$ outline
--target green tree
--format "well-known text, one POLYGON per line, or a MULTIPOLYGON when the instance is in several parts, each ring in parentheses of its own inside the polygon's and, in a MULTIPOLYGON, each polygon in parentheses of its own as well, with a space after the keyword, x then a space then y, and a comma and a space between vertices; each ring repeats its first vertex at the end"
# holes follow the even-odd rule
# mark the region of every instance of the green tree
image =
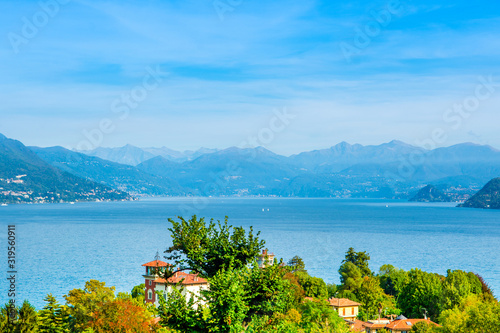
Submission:
POLYGON ((294 274, 298 277, 298 282, 302 287, 305 293, 305 297, 310 297, 322 299, 328 299, 328 290, 325 282, 320 278, 315 277, 311 277, 310 275, 303 271, 299 271, 294 274))
POLYGON ((369 262, 370 258, 369 254, 365 251, 361 252, 355 252, 354 248, 350 247, 346 253, 345 258, 342 262, 342 264, 349 262, 353 263, 353 264, 359 268, 361 273, 363 277, 365 276, 369 276, 373 275, 369 267, 369 262))
POLYGON ((483 295, 472 294, 462 300, 461 304, 455 308, 446 310, 441 313, 439 320, 442 326, 441 332, 446 333, 487 333, 500 332, 500 303, 497 301, 483 295))
POLYGON ((59 305, 56 299, 52 294, 48 294, 44 300, 46 303, 42 310, 39 311, 38 324, 40 333, 64 333, 69 332, 69 327, 68 318, 65 318, 65 314, 63 313, 61 305, 59 305))
POLYGON ((136 286, 135 285, 131 291, 131 296, 132 298, 144 301, 145 297, 145 284, 143 283, 136 286))
POLYGON ((0 310, 0 332, 15 332, 16 328, 16 324, 18 317, 18 308, 14 307, 10 307, 10 303, 6 303, 0 310))
POLYGON ((0 315, 0 332, 19 333, 33 333, 37 332, 38 327, 37 322, 37 314, 35 309, 26 299, 20 307, 11 307, 7 304, 1 308, 0 315))
POLYGON ((85 283, 85 289, 74 289, 64 296, 69 307, 74 326, 77 331, 82 331, 89 327, 89 323, 94 319, 93 314, 97 312, 105 303, 113 301, 115 297, 114 295, 115 287, 106 287, 105 282, 101 282, 96 280, 91 280, 85 283))
POLYGON ((383 290, 380 286, 378 278, 373 277, 369 277, 364 277, 360 287, 355 293, 356 293, 358 301, 362 304, 360 311, 360 316, 364 318, 365 320, 374 319, 382 315, 384 309, 390 309, 394 308, 394 305, 391 296, 386 295, 383 290))
POLYGON ((312 301, 306 301, 301 305, 300 310, 302 318, 301 323, 301 327, 307 332, 326 332, 345 333, 349 332, 348 326, 347 326, 342 318, 340 318, 336 311, 331 307, 327 301, 323 300, 314 300, 312 301))
POLYGON ((292 272, 296 272, 301 271, 306 272, 305 268, 305 264, 302 258, 298 256, 294 256, 293 258, 288 261, 287 266, 289 266, 292 272))
POLYGON ((436 320, 440 313, 441 309, 440 307, 442 294, 444 277, 434 273, 428 273, 418 269, 413 269, 408 272, 409 282, 405 286, 398 300, 398 305, 399 307, 407 317, 418 318, 423 318, 425 312, 430 316, 431 320, 436 320))
MULTIPOLYGON (((175 261, 174 266, 182 270, 192 270, 197 272, 204 277, 211 277, 216 275, 219 270, 239 269, 245 266, 254 260, 264 246, 265 242, 259 239, 260 232, 254 235, 252 226, 247 234, 243 227, 234 227, 228 224, 228 218, 226 217, 224 222, 217 221, 216 224, 212 218, 207 226, 203 217, 198 219, 195 214, 189 221, 179 216, 179 222, 169 219, 173 227, 169 228, 174 244, 165 251, 167 259, 175 261)), ((168 269, 164 277, 168 278, 174 273, 168 269)))
POLYGON ((451 309, 458 305, 467 297, 472 294, 482 294, 482 288, 480 280, 475 274, 466 272, 459 270, 452 271, 448 269, 447 276, 443 283, 443 290, 441 302, 442 309, 451 309))
POLYGON ((305 295, 304 289, 302 287, 299 282, 299 280, 296 274, 290 272, 286 272, 283 278, 289 281, 289 285, 291 292, 293 296, 293 307, 296 308, 303 302, 305 295))
POLYGON ((246 285, 248 278, 249 272, 247 268, 242 268, 239 270, 219 270, 216 275, 209 279, 210 285, 210 289, 205 293, 210 313, 209 325, 214 332, 243 332, 245 324, 244 323, 250 308, 247 301, 249 297, 246 285))
POLYGON ((171 328, 180 332, 194 333, 199 332, 206 332, 206 324, 203 312, 201 308, 195 306, 195 300, 192 298, 186 298, 185 288, 184 290, 180 285, 178 288, 172 288, 172 291, 167 295, 166 300, 163 295, 159 295, 159 306, 158 311, 161 319, 160 324, 165 327, 171 328))
POLYGON ((345 262, 340 266, 339 270, 341 283, 342 283, 341 290, 355 291, 360 287, 363 280, 362 272, 354 263, 350 262, 345 262))
POLYGON ((337 290, 338 292, 338 286, 335 284, 327 284, 328 299, 336 296, 337 290))
POLYGON ((249 312, 247 315, 247 320, 256 315, 266 315, 271 317, 276 313, 285 314, 291 308, 295 301, 294 289, 289 280, 285 278, 287 271, 280 263, 276 263, 263 269, 261 269, 254 265, 251 270, 245 287, 248 295, 249 312))
POLYGON ((378 276, 380 280, 380 284, 386 294, 394 296, 397 301, 404 287, 409 281, 408 273, 401 269, 396 268, 391 265, 382 265, 379 270, 378 276))

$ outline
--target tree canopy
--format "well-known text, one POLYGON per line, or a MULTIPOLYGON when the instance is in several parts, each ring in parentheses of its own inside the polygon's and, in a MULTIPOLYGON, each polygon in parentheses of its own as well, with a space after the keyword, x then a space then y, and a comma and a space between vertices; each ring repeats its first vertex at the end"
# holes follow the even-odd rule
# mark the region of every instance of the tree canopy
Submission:
MULTIPOLYGON (((247 233, 243 227, 234 227, 228 224, 228 218, 226 217, 223 223, 219 221, 215 222, 212 218, 207 225, 204 218, 198 219, 195 214, 191 219, 187 220, 182 217, 178 217, 179 221, 168 219, 172 226, 169 230, 174 244, 165 251, 167 259, 173 261, 174 267, 178 267, 181 270, 190 270, 198 272, 203 277, 212 277, 216 275, 219 270, 239 269, 245 266, 254 260, 263 248, 265 244, 264 240, 259 240, 260 231, 254 234, 252 226, 247 233)), ((168 271, 166 275, 172 275, 173 271, 168 271)))

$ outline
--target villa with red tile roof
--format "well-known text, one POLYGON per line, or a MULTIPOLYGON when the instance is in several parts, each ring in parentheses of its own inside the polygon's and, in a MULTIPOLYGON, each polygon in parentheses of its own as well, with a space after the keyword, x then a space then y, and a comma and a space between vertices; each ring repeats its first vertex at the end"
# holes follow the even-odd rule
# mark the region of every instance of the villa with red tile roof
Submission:
POLYGON ((393 321, 386 326, 386 330, 387 330, 391 333, 407 333, 411 332, 412 328, 412 326, 419 322, 425 322, 430 325, 432 325, 439 326, 439 325, 433 322, 428 319, 401 319, 393 321))
POLYGON ((159 302, 157 295, 157 292, 165 296, 165 297, 179 284, 184 287, 184 294, 188 293, 196 299, 198 299, 201 290, 207 290, 209 285, 208 281, 198 276, 198 274, 190 274, 183 272, 177 272, 167 280, 159 276, 164 273, 167 267, 173 266, 157 259, 142 265, 146 269, 144 277, 145 279, 145 299, 147 303, 152 303, 158 306, 159 302))
POLYGON ((355 302, 345 298, 330 298, 328 301, 332 307, 336 310, 340 317, 347 320, 353 320, 357 317, 359 310, 360 303, 355 302))

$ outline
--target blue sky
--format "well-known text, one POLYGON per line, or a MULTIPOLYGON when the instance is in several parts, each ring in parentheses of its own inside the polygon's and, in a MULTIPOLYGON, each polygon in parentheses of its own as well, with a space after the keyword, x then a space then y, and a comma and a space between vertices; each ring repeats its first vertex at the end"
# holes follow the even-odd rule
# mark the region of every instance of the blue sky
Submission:
POLYGON ((76 147, 90 141, 83 132, 95 133, 93 146, 121 146, 128 143, 139 146, 165 146, 180 150, 207 147, 226 148, 255 138, 257 143, 282 154, 329 147, 341 141, 365 144, 378 144, 397 139, 413 144, 427 142, 439 147, 468 141, 500 147, 500 3, 489 1, 310 1, 250 1, 246 0, 170 1, 115 1, 59 0, 21 1, 1 1, 0 8, 0 98, 0 132, 30 145, 76 147), (143 87, 145 79, 151 87, 125 113, 115 112, 123 96, 143 87), (269 131, 276 113, 285 111, 294 116, 284 127, 269 131), (455 105, 469 105, 467 112, 449 111, 455 105), (156 81, 147 73, 157 70, 156 81), (497 84, 486 87, 481 80, 497 84), (104 120, 106 132, 98 128, 104 120))

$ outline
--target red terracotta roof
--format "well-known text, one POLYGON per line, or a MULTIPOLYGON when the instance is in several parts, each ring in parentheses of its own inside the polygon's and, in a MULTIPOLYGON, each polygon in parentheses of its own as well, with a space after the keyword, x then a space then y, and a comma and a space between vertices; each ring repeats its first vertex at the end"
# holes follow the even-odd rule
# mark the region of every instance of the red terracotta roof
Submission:
POLYGON ((142 265, 142 266, 151 267, 163 267, 172 266, 172 265, 162 261, 158 260, 153 260, 155 261, 152 261, 142 265))
POLYGON ((358 306, 362 305, 361 304, 350 300, 345 298, 331 298, 328 300, 330 304, 331 305, 335 307, 357 306, 358 306))
POLYGON ((364 332, 365 330, 365 325, 366 323, 357 319, 353 319, 355 320, 344 320, 348 323, 351 330, 351 331, 358 332, 364 332))
POLYGON ((399 320, 396 320, 386 325, 386 329, 387 328, 392 330, 405 331, 411 330, 412 326, 417 323, 423 321, 427 322, 429 324, 439 326, 439 325, 427 319, 403 319, 399 320))
MULTIPOLYGON (((170 283, 177 283, 181 282, 181 284, 186 285, 202 284, 206 284, 208 283, 206 279, 199 277, 198 278, 198 274, 189 274, 182 272, 178 272, 168 279, 169 284, 170 283)), ((164 284, 168 281, 162 278, 158 278, 154 280, 154 282, 164 284)))

